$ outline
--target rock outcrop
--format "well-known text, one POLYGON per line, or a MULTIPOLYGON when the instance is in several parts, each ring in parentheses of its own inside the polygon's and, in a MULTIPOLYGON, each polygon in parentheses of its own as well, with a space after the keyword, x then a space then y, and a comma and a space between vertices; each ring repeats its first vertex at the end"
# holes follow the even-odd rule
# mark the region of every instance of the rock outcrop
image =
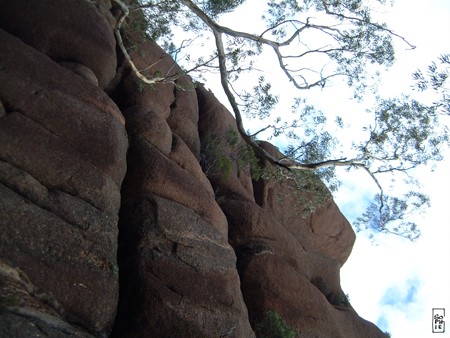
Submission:
MULTIPOLYGON (((351 227, 332 200, 327 200, 306 216, 298 199, 289 197, 295 187, 289 179, 275 179, 253 174, 248 161, 258 161, 249 154, 237 132, 233 117, 203 85, 195 85, 188 76, 178 77, 175 82, 148 86, 140 83, 117 48, 113 32, 116 10, 109 1, 67 0, 62 7, 58 0, 33 1, 18 0, 4 3, 0 14, 0 223, 0 337, 255 337, 254 330, 268 311, 275 311, 302 337, 383 337, 382 332, 374 325, 360 318, 348 302, 340 286, 339 270, 350 254, 355 237, 351 227)), ((178 73, 181 69, 154 42, 137 40, 135 32, 127 32, 129 40, 137 42, 131 56, 139 69, 153 65, 152 73, 178 73)), ((267 143, 262 143, 266 150, 277 156, 279 150, 267 143)), ((266 170, 278 170, 260 160, 266 170)))
MULTIPOLYGON (((202 171, 198 158, 200 154, 200 140, 198 134, 198 111, 197 98, 192 82, 186 77, 179 78, 176 84, 158 84, 153 87, 146 87, 136 93, 137 80, 130 72, 124 78, 116 93, 126 120, 130 144, 127 158, 128 170, 122 186, 122 204, 119 223, 120 300, 113 337, 227 337, 252 337, 253 333, 249 324, 247 312, 240 289, 235 253, 227 241, 227 219, 216 202, 212 186, 202 171), (187 84, 191 87, 185 90, 177 88, 187 84)), ((161 72, 179 71, 170 58, 155 44, 149 41, 143 43, 133 55, 138 65, 143 66, 157 63, 161 72)))
MULTIPOLYGON (((340 287, 339 270, 350 254, 355 237, 353 230, 332 200, 327 201, 306 217, 302 216, 302 207, 296 198, 292 198, 292 191, 298 188, 288 179, 264 179, 252 180, 249 167, 239 167, 239 162, 232 160, 234 156, 229 156, 232 169, 226 179, 212 169, 209 175, 221 207, 227 217, 229 232, 229 242, 235 249, 243 296, 249 312, 249 319, 253 327, 263 320, 266 313, 274 310, 302 337, 382 337, 383 335, 376 326, 360 318, 348 302, 345 294, 340 287)), ((234 146, 220 135, 237 134, 231 114, 217 101, 212 93, 199 86, 197 90, 200 104, 200 134, 204 143, 213 139, 219 141, 223 156, 236 154, 243 145, 236 141, 234 146)), ((267 142, 260 145, 275 157, 283 156, 275 147, 267 142)), ((264 164, 267 170, 277 171, 269 164, 264 164)), ((211 162, 214 158, 205 160, 211 162)))

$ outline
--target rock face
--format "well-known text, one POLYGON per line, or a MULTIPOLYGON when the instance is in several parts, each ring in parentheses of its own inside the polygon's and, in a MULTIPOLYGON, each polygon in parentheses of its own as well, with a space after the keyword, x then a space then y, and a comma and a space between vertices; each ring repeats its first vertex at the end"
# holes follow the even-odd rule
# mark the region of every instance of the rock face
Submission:
MULTIPOLYGON (((340 287, 339 270, 350 254, 355 237, 353 230, 332 200, 327 201, 307 217, 303 217, 297 200, 289 197, 295 188, 289 180, 277 179, 264 179, 252 180, 248 167, 239 167, 239 163, 232 160, 233 156, 229 156, 232 168, 227 178, 223 179, 215 170, 221 170, 218 165, 208 173, 215 191, 219 194, 218 201, 228 220, 229 240, 237 255, 237 266, 241 281, 241 288, 249 313, 249 319, 253 327, 262 321, 267 311, 275 311, 302 337, 384 337, 383 333, 374 325, 360 318, 348 302, 344 293, 340 287)), ((204 146, 213 139, 220 141, 221 157, 237 153, 242 144, 236 141, 233 147, 229 141, 219 136, 237 132, 230 114, 215 98, 213 94, 200 86, 197 90, 200 104, 200 133, 204 146)), ((263 148, 274 156, 282 156, 275 147, 267 143, 262 143, 263 148)), ((278 170, 265 163, 266 170, 278 170)), ((211 162, 214 158, 205 160, 211 162)))
POLYGON ((49 321, 64 320, 81 326, 92 333, 100 334, 109 330, 113 324, 118 298, 118 271, 116 259, 118 211, 121 203, 120 188, 126 169, 126 155, 128 144, 123 118, 116 104, 99 88, 3 30, 0 34, 2 49, 0 56, 0 99, 6 112, 0 120, 0 203, 2 239, 0 243, 2 296, 10 300, 13 310, 9 315, 40 320, 49 325, 49 321))
MULTIPOLYGON (((195 86, 187 75, 178 77, 174 83, 163 83, 150 87, 140 83, 117 51, 113 31, 116 9, 107 1, 67 0, 63 6, 56 0, 34 1, 17 0, 3 3, 0 15, 0 200, 0 337, 255 337, 254 330, 268 311, 275 311, 302 337, 383 337, 382 332, 372 324, 360 318, 348 302, 340 286, 339 271, 349 255, 356 236, 332 200, 327 200, 305 217, 298 199, 289 197, 293 188, 291 180, 256 177, 249 165, 251 158, 236 130, 233 117, 202 84, 195 86)), ((127 38, 137 44, 131 55, 139 69, 154 65, 149 72, 180 73, 179 66, 153 42, 137 40, 135 32, 128 32, 127 38)), ((266 150, 277 156, 279 150, 264 142, 266 150)), ((278 170, 264 163, 265 170, 278 170)))
MULTIPOLYGON (((199 163, 200 141, 198 134, 198 109, 196 93, 192 84, 185 90, 180 90, 173 84, 162 84, 136 92, 137 81, 132 74, 128 74, 116 92, 127 123, 130 146, 127 157, 128 169, 122 188, 122 204, 119 225, 120 302, 112 337, 252 337, 253 333, 248 320, 247 310, 240 291, 235 252, 227 241, 227 220, 215 199, 213 190, 199 163)), ((157 63, 163 73, 179 70, 162 50, 152 42, 144 42, 133 56, 137 64, 142 66, 157 63)), ((179 78, 180 86, 189 82, 189 78, 179 78)))

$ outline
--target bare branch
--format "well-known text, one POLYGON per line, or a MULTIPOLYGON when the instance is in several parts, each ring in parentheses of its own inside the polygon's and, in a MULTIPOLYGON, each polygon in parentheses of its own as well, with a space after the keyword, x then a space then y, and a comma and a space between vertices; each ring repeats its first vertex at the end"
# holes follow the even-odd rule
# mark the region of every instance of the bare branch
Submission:
POLYGON ((147 84, 153 84, 165 82, 175 83, 175 80, 180 77, 180 74, 169 76, 167 73, 166 76, 149 78, 142 74, 142 72, 137 68, 128 52, 125 47, 123 41, 120 31, 122 25, 124 21, 129 14, 130 13, 129 8, 123 1, 119 0, 112 0, 117 4, 118 4, 122 11, 122 15, 120 17, 117 21, 114 31, 117 43, 123 54, 125 58, 128 62, 135 75, 142 81, 147 84))

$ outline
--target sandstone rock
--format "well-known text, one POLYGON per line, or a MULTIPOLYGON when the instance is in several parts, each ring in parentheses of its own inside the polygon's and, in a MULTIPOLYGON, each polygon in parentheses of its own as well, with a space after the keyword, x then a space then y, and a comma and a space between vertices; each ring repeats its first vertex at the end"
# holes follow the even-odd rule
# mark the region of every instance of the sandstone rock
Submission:
POLYGON ((36 314, 32 312, 20 312, 17 314, 10 313, 4 313, 0 318, 0 336, 5 337, 42 337, 43 332, 45 332, 45 337, 54 338, 64 337, 91 338, 95 337, 80 328, 74 327, 56 318, 49 316, 40 316, 36 319, 36 314), (29 317, 34 316, 32 319, 29 317))
MULTIPOLYGON (((189 337, 254 337, 249 323, 247 312, 240 290, 234 251, 227 242, 227 224, 225 216, 215 200, 214 192, 199 163, 198 108, 197 96, 192 83, 188 77, 177 79, 177 87, 170 84, 157 84, 151 87, 144 86, 138 91, 134 90, 135 76, 130 72, 122 81, 114 92, 121 107, 125 108, 126 125, 130 139, 130 147, 127 158, 128 170, 122 188, 122 205, 120 218, 119 255, 121 285, 118 312, 112 337, 166 337, 170 336, 189 337)), ((164 74, 176 69, 171 59, 154 43, 144 42, 132 56, 139 68, 155 65, 151 72, 158 70, 164 74)))
POLYGON ((69 324, 67 321, 69 315, 53 296, 34 286, 21 269, 10 266, 0 258, 0 306, 1 310, 0 319, 0 337, 41 337, 44 332, 46 337, 95 337, 79 326, 69 324))
POLYGON ((261 255, 253 258, 248 264, 245 272, 241 274, 241 279, 244 279, 242 288, 245 300, 253 323, 260 321, 264 312, 269 310, 278 312, 289 326, 294 329, 300 337, 318 337, 345 338, 374 337, 381 338, 385 336, 376 326, 360 318, 351 307, 331 304, 327 298, 318 287, 289 266, 284 259, 275 255, 261 255))
MULTIPOLYGON (((305 218, 303 201, 292 199, 292 185, 290 180, 252 179, 249 162, 256 159, 242 158, 245 146, 236 129, 234 118, 202 84, 196 88, 171 57, 152 41, 142 41, 142 32, 132 31, 130 24, 123 38, 133 47, 130 53, 137 67, 150 77, 177 75, 168 81, 150 86, 140 83, 120 55, 116 72, 116 45, 113 33, 115 21, 109 10, 118 11, 109 0, 70 0, 62 4, 55 0, 29 1, 22 0, 5 3, 0 12, 0 97, 0 300, 0 337, 107 337, 113 326, 112 337, 254 337, 253 328, 269 310, 278 312, 300 337, 384 337, 376 326, 360 318, 348 302, 340 285, 339 270, 350 254, 355 234, 332 200, 323 201, 305 218)), ((260 144, 274 156, 280 156, 279 150, 267 143, 260 144)), ((301 191, 305 198, 312 197, 310 192, 301 191)), ((271 166, 260 160, 267 170, 271 166)))
MULTIPOLYGON (((161 118, 166 119, 170 116, 171 106, 175 99, 175 84, 166 82, 149 85, 142 82, 136 76, 129 68, 115 92, 115 100, 123 110, 135 106, 141 106, 158 114, 161 118)), ((142 42, 137 42, 133 51, 130 51, 130 56, 138 69, 149 69, 143 74, 150 78, 164 74, 174 75, 179 68, 174 65, 174 61, 158 46, 152 41, 146 40, 142 42)), ((132 35, 128 39, 136 38, 132 35)), ((124 66, 127 67, 126 60, 124 66)))
MULTIPOLYGON (((302 204, 298 196, 292 195, 292 191, 296 189, 295 185, 287 180, 261 180, 254 183, 255 194, 255 198, 258 204, 267 209, 278 219, 298 238, 302 238, 302 243, 306 247, 333 259, 343 265, 350 254, 355 240, 355 234, 349 223, 339 210, 337 206, 331 199, 324 202, 320 205, 314 206, 315 212, 311 213, 307 216, 302 214, 302 204)), ((279 159, 282 155, 275 147, 265 142, 260 142, 261 146, 273 156, 279 159)))
POLYGON ((177 134, 173 134, 172 145, 171 151, 169 154, 169 158, 176 163, 177 163, 180 168, 188 172, 192 175, 194 179, 198 180, 202 187, 203 187, 214 197, 214 192, 209 181, 203 172, 201 167, 197 159, 188 146, 177 134))
POLYGON ((319 208, 307 218, 306 222, 309 224, 307 246, 312 248, 326 256, 333 258, 341 265, 343 265, 349 256, 351 252, 356 236, 349 223, 345 217, 342 214, 334 201, 330 201, 319 208))
MULTIPOLYGON (((229 240, 236 251, 242 291, 249 313, 251 324, 255 325, 260 322, 267 311, 276 311, 302 337, 382 337, 382 332, 373 325, 360 318, 346 300, 345 295, 340 286, 339 271, 341 264, 334 255, 328 256, 322 245, 314 245, 306 235, 312 235, 306 231, 304 237, 297 235, 302 232, 293 226, 302 227, 304 223, 286 224, 272 209, 261 207, 253 202, 229 199, 225 197, 220 204, 227 217, 229 228, 229 240)), ((335 220, 322 218, 321 221, 326 225, 335 220)), ((328 235, 322 235, 326 240, 328 235)), ((280 202, 276 207, 281 208, 280 202)), ((287 208, 282 211, 288 212, 287 208)))
POLYGON ((180 76, 181 70, 174 60, 157 45, 152 41, 147 40, 140 43, 137 34, 127 34, 128 39, 137 39, 135 50, 129 53, 138 69, 147 69, 143 72, 148 78, 166 76, 175 76, 173 79, 150 85, 144 83, 136 77, 132 71, 127 72, 120 84, 119 90, 115 90, 116 99, 123 109, 143 107, 154 115, 155 121, 165 119, 173 132, 179 136, 198 160, 200 151, 200 144, 198 132, 198 103, 194 85, 189 77, 184 75, 180 76))
POLYGON ((3 146, 1 150, 2 156, 13 164, 26 170, 31 170, 38 179, 53 186, 65 185, 65 189, 71 193, 91 191, 93 197, 85 196, 99 207, 117 209, 119 201, 117 191, 126 170, 126 164, 124 160, 127 144, 123 117, 115 104, 100 90, 96 86, 89 87, 83 79, 53 62, 45 56, 0 30, 0 41, 5 47, 0 56, 3 67, 0 71, 0 99, 10 112, 2 121, 4 131, 0 134, 3 146), (98 198, 98 193, 107 188, 104 195, 113 205, 98 198), (90 167, 90 174, 86 176, 80 168, 80 162, 85 167, 90 167), (88 179, 83 189, 76 181, 80 179, 88 179), (46 160, 46 165, 39 166, 35 164, 46 160), (116 188, 116 193, 111 192, 116 188), (38 137, 41 143, 37 142, 38 137))
POLYGON ((54 0, 31 1, 21 0, 4 2, 0 14, 0 27, 19 38, 29 45, 44 53, 57 62, 65 61, 78 63, 87 66, 95 73, 101 88, 105 87, 114 76, 117 62, 115 48, 116 44, 112 28, 108 20, 114 20, 109 12, 99 9, 94 2, 82 0, 68 0, 62 5, 60 1, 54 0))
POLYGON ((142 139, 147 141, 155 147, 163 154, 167 155, 171 152, 173 135, 171 130, 165 119, 158 113, 145 106, 136 105, 124 110, 123 113, 126 119, 128 135, 134 139, 142 139))
POLYGON ((1 101, 0 102, 0 119, 6 115, 6 111, 1 101))

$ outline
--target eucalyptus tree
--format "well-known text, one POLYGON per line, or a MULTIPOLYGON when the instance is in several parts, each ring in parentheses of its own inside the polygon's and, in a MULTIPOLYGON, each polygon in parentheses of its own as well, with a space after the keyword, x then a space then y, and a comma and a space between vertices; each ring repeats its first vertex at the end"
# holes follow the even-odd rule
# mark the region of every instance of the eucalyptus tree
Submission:
MULTIPOLYGON (((157 41, 194 78, 208 72, 216 72, 234 114, 239 133, 256 155, 285 170, 285 174, 295 177, 295 173, 304 171, 313 172, 330 184, 330 188, 337 188, 335 172, 336 167, 344 167, 348 170, 363 170, 379 189, 367 211, 356 221, 357 230, 365 228, 399 235, 415 240, 421 232, 407 217, 411 211, 427 205, 429 199, 416 188, 401 196, 387 196, 380 177, 387 174, 400 174, 413 188, 416 181, 410 173, 417 167, 441 160, 443 147, 449 146, 448 130, 442 123, 442 118, 449 115, 449 97, 446 92, 449 64, 449 55, 440 57, 439 64, 433 63, 425 75, 419 70, 414 75, 414 87, 420 91, 431 90, 440 95, 436 102, 425 104, 406 96, 383 99, 379 98, 371 112, 373 121, 363 128, 363 140, 356 140, 345 156, 333 157, 333 151, 339 143, 330 133, 319 128, 325 123, 328 115, 298 97, 308 90, 331 86, 336 79, 344 78, 348 86, 354 89, 355 99, 362 99, 372 76, 376 75, 377 66, 390 67, 395 61, 394 41, 413 50, 413 45, 386 25, 372 18, 373 6, 387 6, 386 0, 270 0, 256 3, 262 14, 259 21, 246 31, 220 23, 225 16, 233 16, 245 0, 139 0, 127 5, 123 0, 113 0, 122 10, 123 14, 118 21, 115 31, 118 43, 137 76, 145 83, 176 82, 177 75, 150 76, 134 66, 121 37, 122 25, 131 11, 140 10, 145 20, 147 37, 157 41), (243 115, 259 118, 270 117, 279 99, 265 75, 268 69, 258 69, 258 61, 262 54, 270 55, 285 78, 301 93, 294 101, 292 107, 297 113, 297 118, 286 123, 279 119, 252 134, 245 129, 243 115), (270 129, 275 137, 284 134, 290 141, 284 149, 286 156, 276 159, 259 146, 256 136, 270 129), (201 45, 202 54, 194 58, 182 51, 190 46, 201 45), (177 32, 185 32, 190 39, 177 40, 177 32), (249 78, 257 73, 254 86, 248 85, 249 78), (208 36, 213 41, 208 46, 208 36)), ((342 119, 338 116, 335 122, 342 127, 342 119)))

